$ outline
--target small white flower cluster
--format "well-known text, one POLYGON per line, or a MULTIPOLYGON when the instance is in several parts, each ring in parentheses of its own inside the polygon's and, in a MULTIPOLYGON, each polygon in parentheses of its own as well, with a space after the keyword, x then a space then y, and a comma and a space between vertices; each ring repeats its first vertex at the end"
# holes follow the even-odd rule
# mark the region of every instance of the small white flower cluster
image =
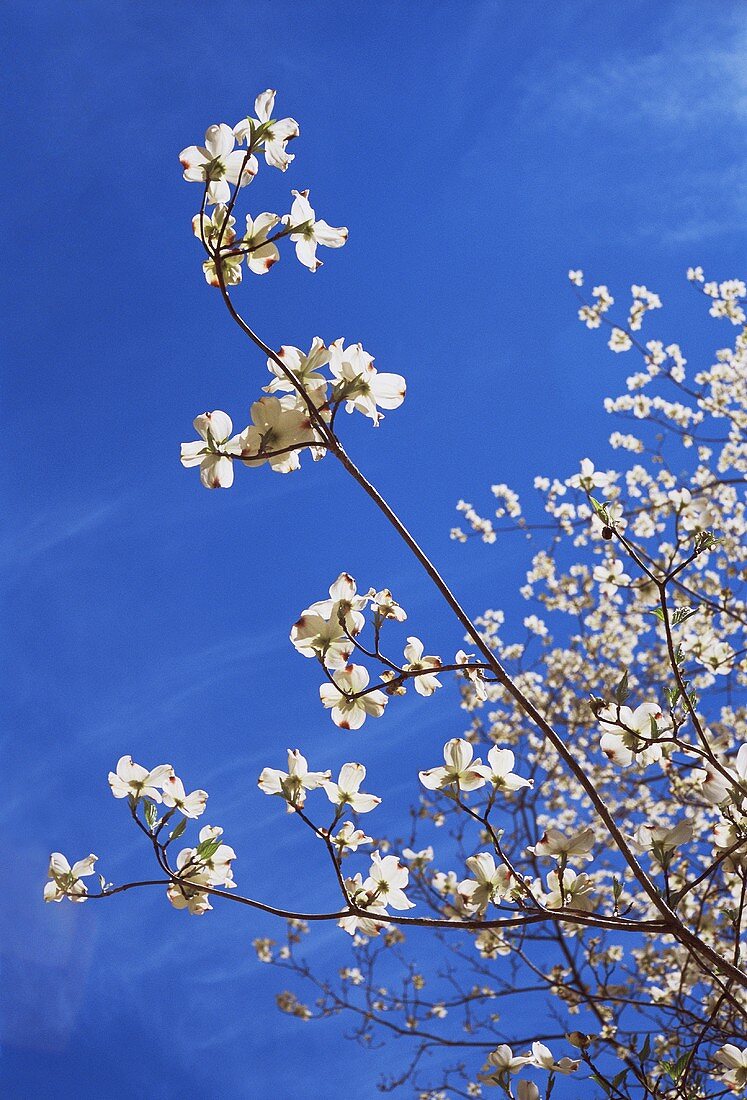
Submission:
POLYGON ((307 354, 292 346, 282 346, 277 355, 282 367, 273 358, 267 361, 272 380, 265 390, 268 395, 253 403, 250 410, 251 423, 234 436, 231 418, 220 410, 202 414, 193 421, 200 440, 181 444, 181 462, 184 467, 199 466, 202 484, 207 488, 230 488, 234 479, 233 463, 238 460, 248 467, 257 467, 267 463, 275 473, 290 473, 300 468, 300 453, 307 448, 315 461, 325 456, 325 446, 318 427, 311 422, 309 403, 314 407, 324 423, 329 423, 336 408, 344 404, 347 413, 360 412, 378 426, 383 418, 380 409, 396 409, 403 403, 406 390, 405 379, 401 375, 378 372, 373 365, 374 359, 358 344, 345 346, 342 337, 327 347, 317 336, 307 354), (330 378, 325 377, 319 369, 329 365, 330 378))
POLYGON ((294 157, 286 151, 287 143, 299 135, 299 125, 291 118, 276 120, 271 117, 276 93, 269 88, 255 99, 256 117, 247 117, 232 128, 224 123, 211 125, 206 132, 204 146, 190 146, 179 154, 185 180, 204 184, 206 202, 216 206, 211 216, 203 210, 193 218, 193 231, 213 256, 204 264, 205 278, 211 285, 220 286, 218 266, 222 269, 224 284, 234 285, 241 281, 243 258, 252 273, 264 274, 278 261, 279 253, 274 241, 287 235, 294 244, 298 260, 313 272, 323 265, 316 255, 317 245, 335 248, 345 245, 348 235, 347 227, 334 228, 317 217, 309 202, 309 191, 292 191, 294 200, 289 213, 282 216, 267 212, 246 219, 247 233, 237 242, 228 204, 231 200, 231 184, 238 189, 252 182, 258 170, 257 152, 264 152, 267 164, 285 171, 294 157), (284 228, 268 240, 268 232, 280 223, 284 228), (216 265, 215 252, 220 252, 220 263, 216 265), (229 250, 224 257, 222 248, 229 250))
POLYGON ((663 758, 662 747, 657 740, 672 724, 664 716, 658 702, 646 702, 633 709, 626 705, 609 704, 600 709, 597 716, 603 731, 600 743, 601 750, 614 765, 627 767, 634 763, 642 769, 663 758))
MULTIPOLYGON (((329 598, 315 602, 304 610, 290 631, 290 640, 299 653, 308 658, 316 659, 324 670, 328 681, 320 686, 320 700, 338 727, 351 730, 360 728, 368 717, 381 717, 391 695, 405 695, 407 682, 411 681, 416 692, 427 698, 442 686, 437 671, 443 666, 440 657, 424 654, 423 642, 415 636, 408 637, 401 665, 396 665, 382 655, 379 646, 382 627, 388 621, 402 623, 408 616, 387 588, 358 594, 355 579, 343 572, 329 589, 329 598), (380 677, 381 687, 369 687, 370 675, 366 667, 349 661, 357 648, 368 656, 381 660, 386 666, 380 677), (366 623, 366 608, 371 614, 375 648, 373 653, 362 648, 357 640, 366 623)), ((462 650, 455 657, 455 665, 464 665, 464 678, 475 680, 479 671, 469 666, 469 657, 462 650)))
MULTIPOLYGON (((300 468, 299 452, 308 448, 316 461, 324 456, 338 407, 343 405, 348 413, 358 411, 378 426, 383 416, 381 410, 398 408, 404 399, 406 387, 402 375, 377 372, 372 356, 358 343, 347 345, 341 337, 326 347, 318 337, 307 354, 287 345, 267 361, 273 380, 265 389, 269 395, 251 405, 251 425, 234 435, 231 419, 220 409, 198 416, 193 423, 201 439, 181 446, 182 465, 199 466, 203 485, 208 488, 229 488, 234 480, 233 462, 238 460, 251 467, 268 463, 275 472, 288 473, 300 468), (327 364, 329 377, 319 372, 327 364)), ((295 246, 297 259, 313 273, 323 264, 316 254, 318 246, 340 248, 349 236, 346 227, 335 228, 318 218, 309 201, 309 191, 292 190, 293 202, 289 213, 281 215, 269 212, 246 216, 246 233, 238 238, 233 210, 240 188, 250 183, 258 171, 257 153, 264 153, 266 163, 285 172, 293 158, 286 150, 287 143, 299 135, 298 125, 291 117, 279 120, 272 118, 276 91, 268 89, 255 99, 255 116, 248 116, 232 128, 223 123, 209 126, 203 146, 189 146, 180 155, 186 181, 203 183, 205 190, 203 205, 192 221, 193 234, 200 240, 208 256, 202 265, 207 283, 223 290, 242 282, 244 262, 252 274, 266 274, 281 257, 276 243, 287 236, 295 246)))
MULTIPOLYGON (((144 809, 144 828, 156 839, 168 821, 178 813, 182 819, 171 833, 167 843, 182 835, 188 819, 196 819, 205 812, 208 796, 204 789, 187 793, 182 780, 175 773, 172 765, 164 764, 148 769, 134 762, 130 755, 120 757, 115 771, 109 773, 108 782, 114 798, 128 800, 135 817, 141 805, 144 809), (156 805, 163 805, 167 811, 162 819, 158 821, 156 805)), ((234 888, 231 863, 237 856, 231 847, 221 842, 222 829, 208 825, 200 829, 198 847, 181 849, 176 860, 176 869, 167 888, 167 897, 174 907, 199 915, 212 908, 209 901, 210 891, 216 887, 234 888)), ((91 855, 71 866, 61 853, 52 853, 49 867, 49 880, 44 889, 44 900, 60 902, 64 896, 75 902, 85 901, 88 895, 87 886, 80 880, 93 874, 97 856, 91 855)), ((102 896, 109 891, 105 881, 100 875, 102 896)))
POLYGON ((735 325, 744 325, 747 321, 747 316, 742 304, 747 296, 747 285, 740 279, 732 279, 718 283, 714 281, 705 282, 702 287, 702 292, 711 299, 710 315, 716 318, 725 318, 735 325))
MULTIPOLYGON (((473 532, 479 535, 482 541, 487 544, 493 544, 496 540, 496 533, 490 519, 481 517, 471 503, 461 500, 456 504, 457 511, 461 513, 473 532)), ((467 541, 468 535, 458 527, 454 527, 450 534, 452 539, 463 543, 467 541)))
POLYGON ((210 892, 217 887, 232 888, 236 886, 232 872, 232 861, 237 857, 233 848, 221 842, 222 829, 207 825, 200 830, 197 848, 184 848, 179 852, 176 862, 177 869, 176 873, 177 879, 170 884, 167 890, 168 899, 176 909, 185 909, 193 915, 201 915, 212 908, 210 904, 210 892))
POLYGON ((643 318, 646 312, 662 308, 662 303, 660 297, 641 285, 632 285, 631 292, 633 300, 630 308, 628 320, 628 327, 630 331, 639 331, 642 326, 643 318))
POLYGON ((600 327, 603 315, 607 313, 614 303, 614 299, 605 285, 599 285, 592 288, 592 296, 596 301, 592 304, 585 304, 578 310, 578 318, 590 329, 595 329, 600 327))
POLYGON ((511 1093, 509 1079, 527 1067, 565 1075, 576 1072, 579 1067, 579 1061, 566 1056, 556 1060, 548 1047, 540 1042, 534 1042, 530 1051, 525 1056, 515 1056, 511 1047, 506 1044, 501 1044, 487 1056, 487 1061, 480 1078, 486 1084, 500 1086, 509 1095, 515 1095, 518 1100, 539 1100, 540 1095, 536 1085, 532 1081, 524 1080, 517 1083, 516 1092, 511 1093))
POLYGON ((474 747, 463 738, 453 738, 446 743, 443 752, 445 765, 418 772, 420 781, 428 790, 438 790, 456 797, 462 792, 471 792, 491 784, 494 792, 509 795, 523 788, 533 786, 533 781, 519 776, 513 772, 515 757, 511 749, 502 749, 494 745, 487 754, 488 765, 483 765, 480 758, 474 759, 474 747))
MULTIPOLYGON (((343 765, 336 783, 331 781, 331 771, 317 772, 309 771, 307 760, 298 749, 287 749, 288 772, 265 767, 259 777, 257 786, 266 794, 280 797, 287 803, 287 812, 293 812, 304 807, 307 792, 321 788, 335 807, 337 819, 348 808, 355 813, 368 813, 381 803, 380 797, 361 792, 360 787, 367 773, 363 764, 351 762, 343 765)), ((338 847, 350 847, 353 851, 360 844, 371 840, 359 834, 349 822, 345 824, 334 841, 338 847)))
POLYGON ((136 803, 144 799, 148 799, 155 803, 162 803, 173 812, 178 812, 186 818, 195 819, 203 813, 206 807, 208 796, 204 790, 197 790, 187 795, 182 780, 176 776, 173 767, 167 764, 160 765, 153 769, 149 770, 138 764, 134 763, 131 756, 122 756, 117 764, 116 771, 109 773, 108 780, 113 796, 118 799, 129 798, 136 803))
MULTIPOLYGON (((334 808, 334 819, 329 829, 323 832, 341 857, 356 851, 361 844, 372 844, 372 839, 350 821, 344 822, 335 836, 331 833, 344 813, 364 814, 373 811, 382 801, 379 797, 359 790, 366 776, 366 768, 361 763, 349 762, 341 767, 337 782, 331 781, 331 771, 311 772, 305 757, 296 749, 288 749, 288 772, 266 767, 259 776, 258 784, 263 793, 282 798, 289 812, 303 811, 307 792, 321 788, 334 808)), ((409 871, 395 855, 382 856, 378 850, 371 854, 370 870, 366 879, 359 873, 345 880, 345 888, 351 905, 366 913, 352 913, 339 920, 339 926, 352 935, 359 933, 365 936, 377 935, 382 925, 375 918, 387 915, 387 905, 399 911, 414 907, 403 891, 409 879, 409 871)), ((411 853, 412 856, 425 858, 428 853, 411 853)))

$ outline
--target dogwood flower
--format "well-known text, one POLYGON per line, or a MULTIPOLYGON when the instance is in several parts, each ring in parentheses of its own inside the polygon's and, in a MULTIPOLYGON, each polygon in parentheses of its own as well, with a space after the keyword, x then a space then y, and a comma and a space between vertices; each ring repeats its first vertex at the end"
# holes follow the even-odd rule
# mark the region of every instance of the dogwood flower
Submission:
POLYGON ((366 773, 365 767, 359 763, 346 763, 341 768, 337 783, 327 781, 322 785, 330 801, 340 809, 347 805, 356 813, 368 813, 381 803, 381 798, 360 792, 359 788, 365 777, 366 773))
MULTIPOLYGON (((342 572, 333 583, 329 590, 329 599, 318 601, 311 605, 312 609, 327 617, 335 613, 357 613, 364 609, 371 597, 371 593, 358 593, 355 579, 348 573, 342 572)), ((353 621, 363 623, 362 616, 356 616, 353 621)))
POLYGON ((402 622, 406 620, 407 616, 405 611, 394 599, 389 589, 386 588, 374 593, 371 597, 371 608, 375 616, 381 620, 390 620, 398 622, 402 622))
POLYGON ((433 861, 434 855, 433 847, 429 845, 424 849, 416 851, 408 847, 403 849, 402 853, 402 857, 406 859, 412 866, 421 868, 433 861))
POLYGON ((294 200, 289 214, 284 216, 284 223, 291 228, 290 239, 295 243, 297 259, 313 273, 323 264, 316 256, 317 245, 333 248, 338 248, 344 245, 348 237, 348 227, 333 228, 325 221, 316 219, 315 212, 308 201, 309 191, 292 191, 294 200))
POLYGON ((459 883, 458 890, 459 896, 467 907, 477 913, 482 915, 490 902, 496 904, 503 899, 511 888, 512 873, 503 863, 496 866, 493 856, 489 853, 479 853, 466 859, 467 867, 475 874, 475 879, 466 879, 459 883))
POLYGON ((526 849, 540 858, 566 859, 571 856, 584 855, 589 861, 593 858, 590 853, 594 843, 594 831, 588 827, 568 836, 555 827, 549 827, 545 831, 539 841, 534 846, 530 846, 526 849))
POLYGON ((698 770, 697 774, 701 785, 700 789, 703 796, 711 803, 719 805, 727 799, 735 787, 747 786, 747 744, 743 744, 738 751, 734 768, 725 768, 726 775, 707 764, 704 770, 698 770))
MULTIPOLYGON (((487 698, 487 686, 484 679, 484 673, 482 669, 478 668, 471 668, 467 667, 460 675, 473 685, 477 699, 484 702, 487 698)), ((455 664, 468 666, 474 661, 475 655, 466 653, 465 651, 460 649, 455 656, 455 664)))
POLYGON ((601 749, 611 762, 623 767, 629 766, 634 760, 644 768, 662 757, 661 746, 655 742, 648 744, 640 738, 652 739, 654 732, 661 732, 664 727, 664 717, 658 703, 648 702, 640 705, 634 710, 627 706, 607 705, 598 713, 598 721, 604 732, 600 740, 601 749))
POLYGON ((596 487, 601 487, 606 485, 609 479, 607 474, 595 470, 594 464, 589 458, 584 458, 580 464, 580 472, 569 478, 567 483, 570 487, 589 491, 596 487))
POLYGON ((146 797, 159 804, 162 799, 161 790, 166 779, 173 774, 173 766, 166 764, 160 765, 150 771, 138 764, 134 763, 131 756, 122 756, 117 763, 116 772, 109 772, 108 781, 115 798, 121 799, 130 796, 136 800, 146 797))
POLYGON ((308 658, 317 657, 322 660, 327 668, 336 669, 344 668, 348 663, 354 644, 345 629, 338 619, 327 619, 307 609, 291 629, 290 640, 299 653, 308 658))
POLYGON ((219 204, 214 207, 212 214, 206 211, 196 214, 192 220, 193 234, 200 240, 212 248, 216 248, 220 239, 221 247, 229 247, 235 240, 236 234, 233 228, 235 224, 235 217, 228 215, 227 205, 219 204))
POLYGON ((53 852, 50 857, 48 872, 49 881, 45 884, 43 895, 45 902, 60 902, 65 897, 74 902, 79 903, 85 901, 88 892, 85 884, 79 880, 94 874, 94 865, 99 857, 92 854, 78 861, 71 866, 65 856, 58 852, 53 852))
POLYGON ((288 407, 275 397, 270 396, 261 398, 252 404, 250 411, 252 422, 240 436, 240 459, 246 466, 256 467, 268 462, 273 471, 284 474, 300 469, 299 444, 314 438, 313 429, 309 426, 308 413, 293 406, 288 407))
POLYGON ((544 897, 544 903, 549 908, 556 908, 565 907, 587 912, 593 910, 594 902, 590 895, 594 885, 586 873, 576 874, 571 868, 565 868, 562 873, 556 870, 549 872, 546 877, 547 891, 544 897))
POLYGON ((579 1066, 579 1061, 564 1057, 557 1061, 554 1058, 549 1048, 540 1042, 534 1042, 531 1049, 532 1053, 531 1062, 535 1067, 551 1072, 558 1072, 562 1074, 569 1074, 576 1071, 579 1066))
POLYGON ((235 851, 229 846, 220 842, 223 829, 207 825, 200 830, 198 848, 185 848, 180 851, 176 861, 178 881, 172 881, 167 889, 168 900, 177 909, 187 909, 192 915, 201 915, 212 908, 207 890, 199 887, 212 887, 235 888, 232 870, 232 862, 236 857, 235 851))
POLYGON ((419 772, 419 779, 426 788, 431 790, 444 789, 453 785, 459 790, 472 791, 484 786, 490 774, 490 769, 485 767, 479 758, 473 761, 473 747, 467 740, 456 738, 448 741, 444 747, 444 755, 445 765, 419 772))
POLYGON ((197 416, 192 424, 202 440, 181 444, 181 464, 187 468, 199 465, 202 484, 208 489, 229 488, 234 481, 233 458, 242 451, 241 436, 232 436, 233 427, 230 416, 219 410, 197 416))
POLYGON ((515 1073, 531 1062, 530 1056, 514 1056, 512 1049, 508 1044, 501 1044, 487 1056, 487 1064, 492 1067, 508 1075, 515 1073))
MULTIPOLYGON (((287 368, 292 371, 299 383, 307 390, 318 390, 326 387, 328 381, 319 369, 329 361, 329 353, 327 347, 319 337, 314 337, 309 353, 303 353, 297 347, 282 345, 277 354, 287 368)), ((268 393, 285 392, 295 392, 295 387, 275 361, 268 358, 267 366, 274 379, 263 389, 268 393)))
POLYGON ((366 603, 368 597, 357 595, 355 581, 348 574, 342 573, 329 589, 330 599, 316 602, 306 609, 291 630, 290 638, 295 648, 304 656, 323 658, 326 667, 333 669, 345 667, 354 648, 352 639, 362 630, 365 620, 360 610, 366 603))
POLYGON ((200 816, 205 810, 208 796, 206 791, 199 789, 187 795, 182 780, 172 773, 163 781, 163 803, 168 807, 174 808, 187 818, 194 819, 200 816))
POLYGON ((193 915, 201 915, 212 909, 209 898, 209 893, 199 888, 200 886, 211 887, 208 872, 194 872, 189 878, 177 883, 172 882, 167 889, 167 897, 173 907, 179 910, 186 909, 193 915))
POLYGON ((724 1077, 724 1081, 734 1092, 747 1085, 747 1047, 740 1049, 735 1044, 727 1043, 718 1050, 714 1056, 715 1060, 728 1069, 729 1073, 724 1077))
POLYGON ((294 158, 294 154, 287 153, 286 148, 287 142, 299 136, 300 130, 297 122, 289 117, 279 120, 271 118, 276 94, 276 90, 268 89, 256 97, 254 107, 257 118, 247 117, 234 126, 233 134, 240 145, 246 144, 264 152, 266 163, 284 172, 294 158))
POLYGON ((233 878, 232 861, 236 859, 236 853, 232 847, 223 843, 219 839, 224 832, 221 828, 207 825, 201 829, 199 835, 199 845, 195 848, 185 848, 179 852, 176 863, 178 874, 183 881, 199 880, 201 884, 234 888, 236 884, 233 878))
POLYGON ((371 864, 368 877, 364 883, 364 888, 374 895, 376 902, 400 911, 407 910, 415 907, 414 903, 409 900, 404 893, 404 889, 407 885, 409 877, 409 872, 396 855, 388 855, 382 858, 378 851, 373 851, 371 858, 371 864))
POLYGON ((288 772, 265 767, 258 778, 258 785, 264 794, 281 796, 288 804, 288 812, 293 812, 296 806, 300 807, 304 805, 306 792, 319 788, 329 779, 331 774, 329 770, 322 772, 310 772, 306 758, 296 749, 287 749, 288 772))
POLYGON ((369 683, 369 672, 362 666, 350 664, 332 674, 333 683, 323 683, 320 687, 320 697, 324 707, 331 710, 332 719, 338 727, 346 729, 358 729, 363 725, 367 716, 378 717, 382 715, 388 700, 386 695, 380 690, 373 690, 357 697, 357 693, 365 691, 369 683))
POLYGON ((360 933, 366 936, 377 936, 383 924, 374 917, 387 915, 386 908, 375 900, 375 889, 370 889, 363 882, 361 873, 357 873, 354 877, 345 879, 344 885, 351 904, 358 909, 365 910, 366 915, 354 914, 341 918, 338 922, 338 926, 353 936, 360 933))
POLYGON ((338 852, 341 856, 345 855, 348 851, 355 852, 361 844, 372 844, 372 838, 366 835, 361 829, 357 827, 350 821, 346 821, 340 828, 337 834, 330 838, 333 844, 338 848, 338 852))
POLYGON ((541 1100, 539 1089, 535 1083, 527 1079, 523 1079, 517 1083, 516 1096, 516 1100, 541 1100))
MULTIPOLYGON (((405 663, 402 668, 408 672, 422 672, 428 669, 437 669, 441 667, 441 658, 436 656, 423 656, 423 643, 417 637, 411 636, 404 650, 405 663)), ((442 686, 435 673, 426 673, 414 676, 412 681, 416 692, 425 697, 432 695, 436 690, 442 686)))
POLYGON ((514 751, 493 746, 487 754, 487 769, 489 773, 487 777, 496 789, 504 793, 512 793, 522 788, 533 786, 533 781, 519 776, 512 771, 515 761, 514 751))
POLYGON ((221 250, 220 260, 224 285, 229 286, 239 284, 242 280, 242 255, 223 251, 234 242, 236 234, 233 228, 236 220, 231 216, 227 216, 227 206, 220 204, 214 208, 212 215, 204 211, 195 215, 192 220, 193 234, 204 243, 213 253, 203 264, 203 271, 208 284, 215 287, 221 287, 215 256, 219 243, 221 250))
POLYGON ((603 565, 596 566, 593 571, 593 579, 599 584, 600 594, 608 596, 616 596, 617 587, 627 585, 632 578, 624 572, 624 563, 618 559, 613 559, 608 561, 603 565))
POLYGON ((267 273, 280 257, 277 246, 272 242, 267 241, 268 232, 280 222, 280 217, 276 214, 264 211, 253 219, 250 215, 246 214, 246 233, 242 241, 242 246, 246 251, 246 264, 252 272, 259 275, 267 273))
POLYGON ((719 639, 710 631, 698 633, 688 632, 682 637, 681 645, 684 652, 698 661, 714 674, 719 675, 726 675, 730 674, 734 651, 728 642, 724 639, 719 639))
POLYGON ((252 155, 248 157, 240 150, 234 150, 235 138, 232 129, 227 124, 213 124, 207 130, 205 136, 205 146, 188 146, 178 155, 184 170, 184 179, 190 182, 207 182, 207 202, 212 203, 228 203, 231 193, 230 184, 246 185, 251 182, 258 169, 256 157, 252 155))
POLYGON ((676 848, 691 841, 693 837, 693 828, 690 822, 682 820, 675 827, 640 825, 634 836, 630 838, 631 846, 639 852, 651 852, 660 864, 667 861, 676 848))
MULTIPOLYGON (((232 286, 240 284, 243 277, 242 264, 243 258, 242 254, 225 253, 220 256, 220 268, 225 286, 232 286)), ((203 262, 203 271, 206 282, 213 287, 220 288, 221 281, 218 269, 218 263, 215 259, 211 258, 203 262)))
POLYGON ((378 426, 383 417, 379 409, 396 409, 403 403, 406 392, 406 381, 401 375, 390 373, 380 373, 373 366, 374 358, 357 343, 344 348, 344 338, 339 338, 329 346, 329 366, 336 383, 333 398, 346 401, 346 412, 359 411, 372 420, 374 426, 378 426))

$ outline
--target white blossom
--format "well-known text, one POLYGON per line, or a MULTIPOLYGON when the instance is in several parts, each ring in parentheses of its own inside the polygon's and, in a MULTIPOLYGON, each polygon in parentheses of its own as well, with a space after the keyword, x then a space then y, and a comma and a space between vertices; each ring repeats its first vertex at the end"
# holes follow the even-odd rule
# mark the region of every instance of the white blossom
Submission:
POLYGON ((298 749, 287 749, 288 772, 265 767, 259 776, 258 785, 265 794, 281 796, 288 804, 288 812, 293 812, 296 806, 301 807, 305 804, 306 792, 319 788, 330 779, 331 771, 317 772, 309 772, 307 760, 298 749))
POLYGON ((289 214, 284 216, 283 222, 292 229, 290 240, 295 243, 297 259, 313 273, 323 264, 316 256, 317 245, 333 248, 340 248, 347 242, 348 232, 347 227, 333 228, 325 221, 316 219, 315 212, 308 201, 309 191, 293 191, 294 201, 289 214))
POLYGON ((267 241, 268 233, 280 222, 280 217, 276 213, 264 212, 253 218, 247 213, 246 218, 246 232, 241 244, 245 251, 247 267, 255 274, 266 274, 279 259, 279 251, 275 243, 267 241))
POLYGON ((493 746, 487 754, 486 777, 496 790, 506 793, 512 793, 523 788, 529 788, 533 786, 533 780, 521 777, 513 772, 515 757, 512 750, 493 746))
POLYGON ((244 152, 234 149, 235 139, 233 131, 227 124, 213 124, 207 130, 205 136, 205 146, 188 146, 178 155, 184 170, 184 180, 207 183, 207 200, 211 203, 228 203, 231 193, 230 184, 236 185, 241 175, 240 186, 244 186, 252 180, 258 169, 256 157, 252 155, 247 158, 244 152))
POLYGON ((387 703, 387 696, 378 689, 366 691, 369 683, 369 672, 362 666, 350 664, 332 674, 333 682, 323 683, 320 687, 320 697, 324 707, 331 710, 331 717, 338 727, 346 729, 358 729, 365 721, 367 716, 378 717, 382 715, 387 703), (367 692, 356 697, 361 692, 367 692))
POLYGON ((506 896, 512 885, 512 874, 508 867, 501 863, 497 866, 491 853, 479 853, 467 859, 467 865, 474 875, 475 879, 466 879, 459 883, 458 890, 460 896, 467 908, 479 914, 483 913, 489 903, 498 903, 506 896))
POLYGON ((193 819, 198 817, 205 811, 208 795, 204 790, 199 789, 189 794, 186 793, 184 785, 181 779, 172 773, 166 777, 163 783, 163 802, 165 806, 176 809, 187 818, 193 819))
POLYGON ((355 813, 366 813, 376 808, 381 802, 380 797, 360 792, 359 788, 365 777, 366 773, 365 767, 359 763, 346 763, 341 768, 337 783, 327 781, 323 783, 323 787, 330 801, 340 810, 345 806, 349 806, 355 813))
POLYGON ((373 365, 374 359, 359 343, 345 347, 343 337, 329 345, 329 366, 336 384, 333 398, 346 401, 346 412, 351 413, 356 410, 372 420, 374 426, 378 426, 383 417, 379 409, 393 410, 399 407, 404 400, 406 391, 405 379, 399 374, 377 372, 373 365))
POLYGON ((173 773, 173 766, 166 764, 160 765, 150 771, 138 764, 134 763, 131 756, 122 756, 118 761, 115 772, 109 772, 108 779, 114 797, 120 799, 130 796, 136 800, 148 798, 159 804, 162 800, 162 791, 164 783, 173 773))
POLYGON ((74 863, 71 867, 65 856, 58 852, 53 852, 50 857, 48 872, 49 881, 44 885, 44 902, 60 902, 65 897, 74 902, 79 903, 85 901, 88 891, 86 885, 80 879, 94 874, 94 865, 99 856, 92 854, 74 863))
POLYGON ((565 859, 572 856, 583 855, 588 861, 593 858, 590 853, 595 841, 593 829, 587 827, 569 835, 554 827, 548 827, 538 842, 533 846, 529 846, 528 850, 540 858, 546 858, 565 859))
POLYGON ((193 423, 195 429, 201 437, 200 441, 181 444, 181 462, 184 467, 199 466, 202 484, 208 489, 223 488, 230 488, 234 481, 233 458, 241 453, 242 445, 240 436, 232 436, 233 428, 232 422, 226 413, 218 410, 197 416, 193 423))
POLYGON ((289 117, 279 120, 272 119, 276 90, 268 89, 256 97, 254 107, 256 117, 248 116, 234 126, 233 134, 240 145, 251 144, 258 150, 262 150, 267 164, 284 172, 295 157, 286 150, 287 142, 299 136, 299 127, 297 122, 289 117))
POLYGON ((411 636, 404 650, 404 655, 406 663, 402 666, 405 671, 412 673, 417 672, 422 673, 413 677, 412 681, 416 692, 425 697, 432 695, 442 685, 436 674, 424 671, 430 669, 438 670, 441 666, 440 656, 423 656, 423 643, 417 637, 411 636))
POLYGON ((483 766, 480 759, 473 760, 473 747, 467 740, 455 738, 448 741, 444 747, 444 755, 445 765, 418 772, 420 781, 427 789, 434 790, 443 789, 453 786, 462 791, 472 791, 484 786, 491 773, 491 769, 483 766))

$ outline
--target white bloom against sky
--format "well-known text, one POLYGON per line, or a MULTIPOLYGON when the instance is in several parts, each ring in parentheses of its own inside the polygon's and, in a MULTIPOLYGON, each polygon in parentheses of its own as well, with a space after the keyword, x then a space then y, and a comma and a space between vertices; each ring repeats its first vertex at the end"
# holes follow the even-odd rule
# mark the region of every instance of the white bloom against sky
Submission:
POLYGON ((256 157, 246 158, 245 153, 235 147, 235 137, 230 127, 222 123, 211 125, 205 133, 205 146, 190 146, 181 151, 179 157, 184 170, 184 179, 190 182, 207 183, 208 200, 213 203, 227 203, 231 195, 231 186, 239 183, 243 186, 251 182, 257 171, 256 157))

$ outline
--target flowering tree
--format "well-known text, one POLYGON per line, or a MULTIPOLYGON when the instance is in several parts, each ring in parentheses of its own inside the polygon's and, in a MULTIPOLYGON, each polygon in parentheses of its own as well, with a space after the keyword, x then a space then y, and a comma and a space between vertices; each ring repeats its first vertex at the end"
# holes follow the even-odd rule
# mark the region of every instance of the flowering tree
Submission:
POLYGON ((279 994, 280 1007, 302 1019, 348 1014, 364 1044, 389 1034, 409 1037, 412 1048, 401 1070, 381 1083, 385 1090, 407 1082, 424 1096, 479 1096, 492 1089, 516 1100, 569 1096, 715 1098, 747 1088, 747 972, 740 947, 747 900, 747 742, 745 727, 744 599, 747 354, 743 281, 707 282, 700 267, 687 275, 712 316, 736 326, 736 343, 716 351, 713 364, 690 374, 680 345, 641 337, 645 316, 662 305, 656 293, 635 285, 628 313, 614 314, 614 299, 604 285, 585 292, 582 272, 568 273, 585 326, 607 331, 612 352, 640 357, 623 395, 606 401, 606 411, 630 423, 610 436, 618 468, 598 468, 586 457, 572 476, 536 478, 541 503, 528 519, 516 494, 504 484, 491 487, 498 504, 492 519, 463 501, 453 539, 491 542, 518 530, 538 541, 521 594, 529 605, 522 640, 504 640, 499 609, 473 620, 399 517, 351 459, 341 439, 342 412, 366 416, 375 427, 405 399, 405 379, 379 370, 360 343, 314 338, 307 350, 266 345, 235 305, 232 287, 275 266, 286 238, 311 273, 322 265, 318 250, 344 246, 348 232, 317 218, 307 191, 294 191, 289 213, 246 214, 246 232, 237 229, 238 204, 264 160, 284 172, 294 159, 286 147, 300 132, 293 118, 274 119, 274 91, 257 96, 253 117, 208 128, 204 144, 181 152, 185 180, 200 184, 202 203, 191 224, 204 254, 204 277, 220 294, 232 319, 266 359, 270 377, 241 431, 218 409, 195 418, 196 441, 182 444, 181 459, 209 489, 230 488, 239 465, 293 474, 304 460, 335 459, 389 521, 444 600, 467 647, 444 661, 404 626, 408 615, 388 589, 362 588, 345 571, 301 613, 289 636, 297 652, 319 666, 321 704, 341 730, 359 730, 410 690, 432 698, 447 676, 459 677, 467 730, 444 745, 442 763, 425 751, 409 823, 401 840, 366 835, 381 798, 367 790, 365 765, 351 760, 333 777, 292 747, 258 776, 260 790, 286 803, 290 827, 311 830, 338 900, 329 912, 303 912, 237 893, 233 850, 218 827, 204 824, 190 848, 177 843, 208 806, 205 790, 187 791, 171 765, 142 766, 124 755, 108 777, 113 796, 124 802, 154 861, 154 877, 90 889, 96 855, 71 863, 59 852, 51 856, 45 900, 101 900, 135 888, 162 887, 172 906, 202 916, 215 904, 232 902, 285 919, 285 937, 254 939, 257 957, 293 974, 296 990, 279 994), (335 922, 350 939, 354 960, 333 979, 311 972, 298 947, 312 922, 335 922), (420 926, 442 945, 429 970, 407 952, 407 935, 420 926), (455 1060, 426 1077, 425 1053, 445 1049, 455 1060))

